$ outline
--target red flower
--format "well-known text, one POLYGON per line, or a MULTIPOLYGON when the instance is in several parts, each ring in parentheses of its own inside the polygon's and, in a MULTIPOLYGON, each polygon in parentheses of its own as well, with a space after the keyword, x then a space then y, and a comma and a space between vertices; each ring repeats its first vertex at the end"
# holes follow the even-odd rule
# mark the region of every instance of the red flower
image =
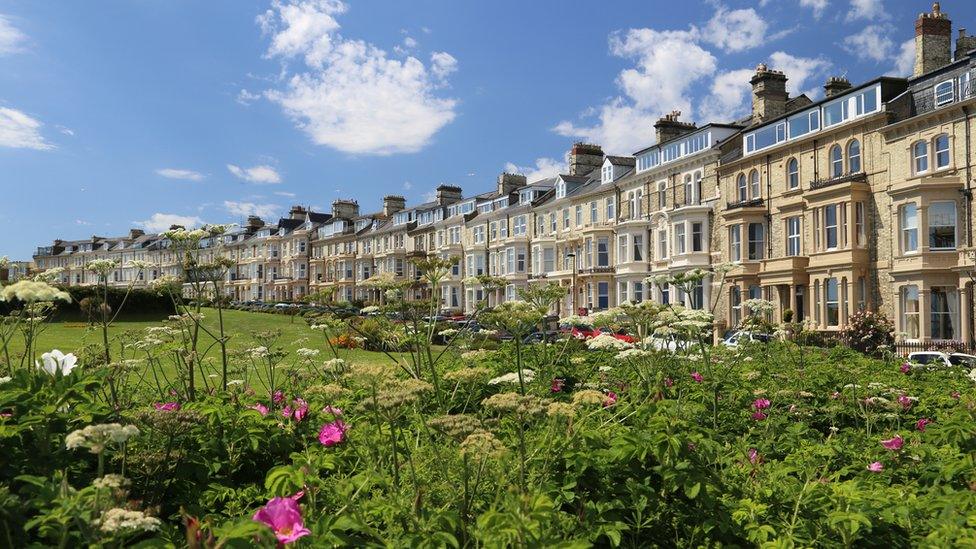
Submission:
POLYGON ((603 405, 604 407, 608 407, 613 405, 617 402, 618 398, 618 394, 610 390, 607 394, 604 400, 603 405))
POLYGON ((561 378, 553 378, 551 382, 551 392, 561 392, 565 384, 565 380, 561 378))
POLYGON ((932 420, 931 420, 927 418, 920 418, 916 423, 916 427, 918 431, 925 431, 926 428, 928 424, 932 423, 932 420))

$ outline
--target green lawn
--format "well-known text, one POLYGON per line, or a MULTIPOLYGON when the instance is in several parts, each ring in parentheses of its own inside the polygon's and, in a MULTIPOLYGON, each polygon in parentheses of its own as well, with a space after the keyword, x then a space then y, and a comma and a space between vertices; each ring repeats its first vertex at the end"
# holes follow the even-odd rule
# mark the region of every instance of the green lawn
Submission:
MULTIPOLYGON (((326 360, 330 351, 322 333, 310 330, 303 318, 265 313, 230 310, 225 310, 224 315, 225 329, 230 336, 228 347, 230 351, 250 348, 256 345, 251 333, 276 329, 281 331, 280 345, 287 351, 292 352, 302 347, 322 350, 319 357, 326 360)), ((78 353, 85 345, 101 345, 102 337, 100 326, 92 326, 81 319, 64 319, 45 324, 36 347, 39 353, 56 348, 65 353, 72 352, 78 353)), ((126 338, 126 332, 140 332, 148 327, 162 325, 166 318, 129 315, 116 321, 109 329, 114 349, 118 347, 118 337, 126 338)), ((342 358, 358 362, 390 363, 390 359, 382 353, 359 350, 341 350, 342 358)), ((204 309, 204 324, 217 334, 217 311, 213 309, 204 309)), ((24 346, 22 340, 16 335, 11 343, 11 355, 21 356, 24 346)), ((203 347, 213 342, 212 338, 204 338, 203 347)), ((142 336, 134 334, 131 339, 142 336)))

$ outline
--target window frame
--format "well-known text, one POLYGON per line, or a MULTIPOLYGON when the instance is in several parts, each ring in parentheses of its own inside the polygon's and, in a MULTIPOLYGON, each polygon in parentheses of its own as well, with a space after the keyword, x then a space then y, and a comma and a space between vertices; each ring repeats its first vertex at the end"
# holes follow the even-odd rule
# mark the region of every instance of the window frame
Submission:
POLYGON ((933 88, 933 93, 934 105, 937 107, 941 107, 953 103, 955 100, 955 81, 951 79, 937 83, 933 88), (945 91, 939 92, 940 88, 944 88, 948 84, 948 98, 945 97, 945 91), (940 101, 940 93, 944 96, 940 101))
POLYGON ((949 135, 946 133, 940 133, 933 140, 933 154, 935 161, 935 169, 938 170, 949 168, 951 163, 951 148, 949 135), (944 149, 939 147, 941 147, 940 143, 944 138, 944 149), (945 159, 944 164, 942 161, 943 154, 945 159))
POLYGON ((791 157, 787 162, 787 184, 788 190, 794 190, 799 188, 799 165, 798 161, 795 157, 791 157))
POLYGON ((928 224, 927 228, 929 240, 929 251, 956 251, 958 244, 958 235, 959 231, 958 222, 959 220, 957 202, 953 201, 947 201, 942 200, 931 202, 928 207, 927 215, 928 224), (951 205, 952 224, 933 225, 935 206, 951 205), (934 246, 935 239, 939 237, 933 233, 933 229, 952 227, 952 246, 934 246))
POLYGON ((912 167, 914 175, 926 174, 929 170, 929 165, 928 160, 929 154, 927 141, 920 140, 913 143, 911 146, 912 167), (920 150, 922 154, 918 154, 920 150))
POLYGON ((831 178, 837 178, 842 176, 844 171, 844 166, 843 151, 839 144, 835 144, 829 149, 828 156, 829 165, 830 169, 829 172, 831 178))
POLYGON ((861 160, 861 148, 859 140, 855 138, 848 142, 846 149, 847 155, 847 159, 848 173, 858 173, 862 171, 861 160))
POLYGON ((899 206, 899 228, 901 251, 903 255, 919 253, 919 224, 918 205, 914 202, 909 202, 899 206), (912 211, 912 226, 908 226, 908 211, 912 211), (910 249, 908 244, 912 239, 914 244, 910 249))

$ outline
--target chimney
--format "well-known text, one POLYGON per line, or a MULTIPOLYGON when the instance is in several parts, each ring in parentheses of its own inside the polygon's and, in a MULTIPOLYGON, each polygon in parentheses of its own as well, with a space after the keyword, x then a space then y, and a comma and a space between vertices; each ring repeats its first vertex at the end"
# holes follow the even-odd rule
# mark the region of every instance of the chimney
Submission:
POLYGON ((976 36, 967 36, 965 28, 958 28, 958 35, 957 39, 954 59, 958 61, 967 55, 972 50, 976 49, 976 36))
POLYGON ((527 179, 524 175, 504 172, 497 177, 497 194, 500 196, 505 196, 526 185, 527 183, 527 179))
POLYGON ((759 123, 776 117, 785 114, 788 95, 786 91, 787 76, 782 72, 770 69, 763 63, 757 66, 755 74, 750 81, 753 90, 752 111, 753 123, 759 123))
POLYGON ((289 218, 295 220, 302 220, 306 217, 307 211, 303 206, 299 205, 295 205, 290 209, 289 214, 289 218))
POLYGON ((383 198, 383 215, 389 217, 405 208, 405 199, 403 196, 393 195, 388 195, 383 198))
POLYGON ((915 23, 915 60, 913 76, 918 76, 938 69, 947 65, 951 62, 951 21, 946 14, 941 12, 940 3, 934 2, 931 13, 921 13, 915 23))
POLYGON ((134 229, 134 228, 129 230, 129 239, 134 240, 140 237, 145 235, 144 231, 140 229, 134 229))
POLYGON ((657 121, 654 125, 657 142, 659 144, 674 139, 697 129, 695 123, 683 122, 679 120, 682 112, 675 110, 670 113, 665 115, 657 121))
POLYGON ((264 222, 259 216, 251 215, 247 217, 246 225, 247 229, 251 230, 255 230, 259 228, 264 226, 264 222))
MULTIPOLYGON (((169 227, 170 232, 171 231, 181 230, 185 230, 185 228, 183 225, 173 224, 169 227)), ((92 238, 93 240, 98 238, 99 237, 93 236, 92 238)))
POLYGON ((824 86, 826 99, 842 93, 851 88, 852 86, 848 79, 844 77, 829 77, 824 86))
POLYGON ((574 144, 570 152, 569 165, 569 175, 578 176, 586 175, 595 170, 599 169, 603 162, 604 156, 602 149, 599 145, 578 142, 574 144))
POLYGON ((462 190, 459 186, 445 185, 440 185, 436 190, 436 199, 439 205, 448 205, 460 201, 462 197, 462 190))
POLYGON ((359 206, 357 201, 353 200, 338 199, 332 202, 332 216, 335 218, 341 218, 350 219, 359 216, 359 206))

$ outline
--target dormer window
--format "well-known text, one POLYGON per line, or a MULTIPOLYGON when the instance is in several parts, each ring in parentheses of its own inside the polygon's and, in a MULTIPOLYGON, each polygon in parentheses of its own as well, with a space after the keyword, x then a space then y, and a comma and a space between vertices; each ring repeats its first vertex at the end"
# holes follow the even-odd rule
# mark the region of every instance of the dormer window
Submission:
POLYGON ((602 171, 602 183, 607 183, 612 181, 613 177, 613 166, 608 163, 603 166, 602 171))
POLYGON ((566 195, 566 185, 564 181, 559 181, 556 186, 556 194, 555 192, 556 199, 564 198, 566 195))
POLYGON ((935 100, 935 105, 938 107, 946 105, 953 102, 954 98, 954 83, 951 79, 947 81, 943 82, 936 85, 934 90, 935 100))

